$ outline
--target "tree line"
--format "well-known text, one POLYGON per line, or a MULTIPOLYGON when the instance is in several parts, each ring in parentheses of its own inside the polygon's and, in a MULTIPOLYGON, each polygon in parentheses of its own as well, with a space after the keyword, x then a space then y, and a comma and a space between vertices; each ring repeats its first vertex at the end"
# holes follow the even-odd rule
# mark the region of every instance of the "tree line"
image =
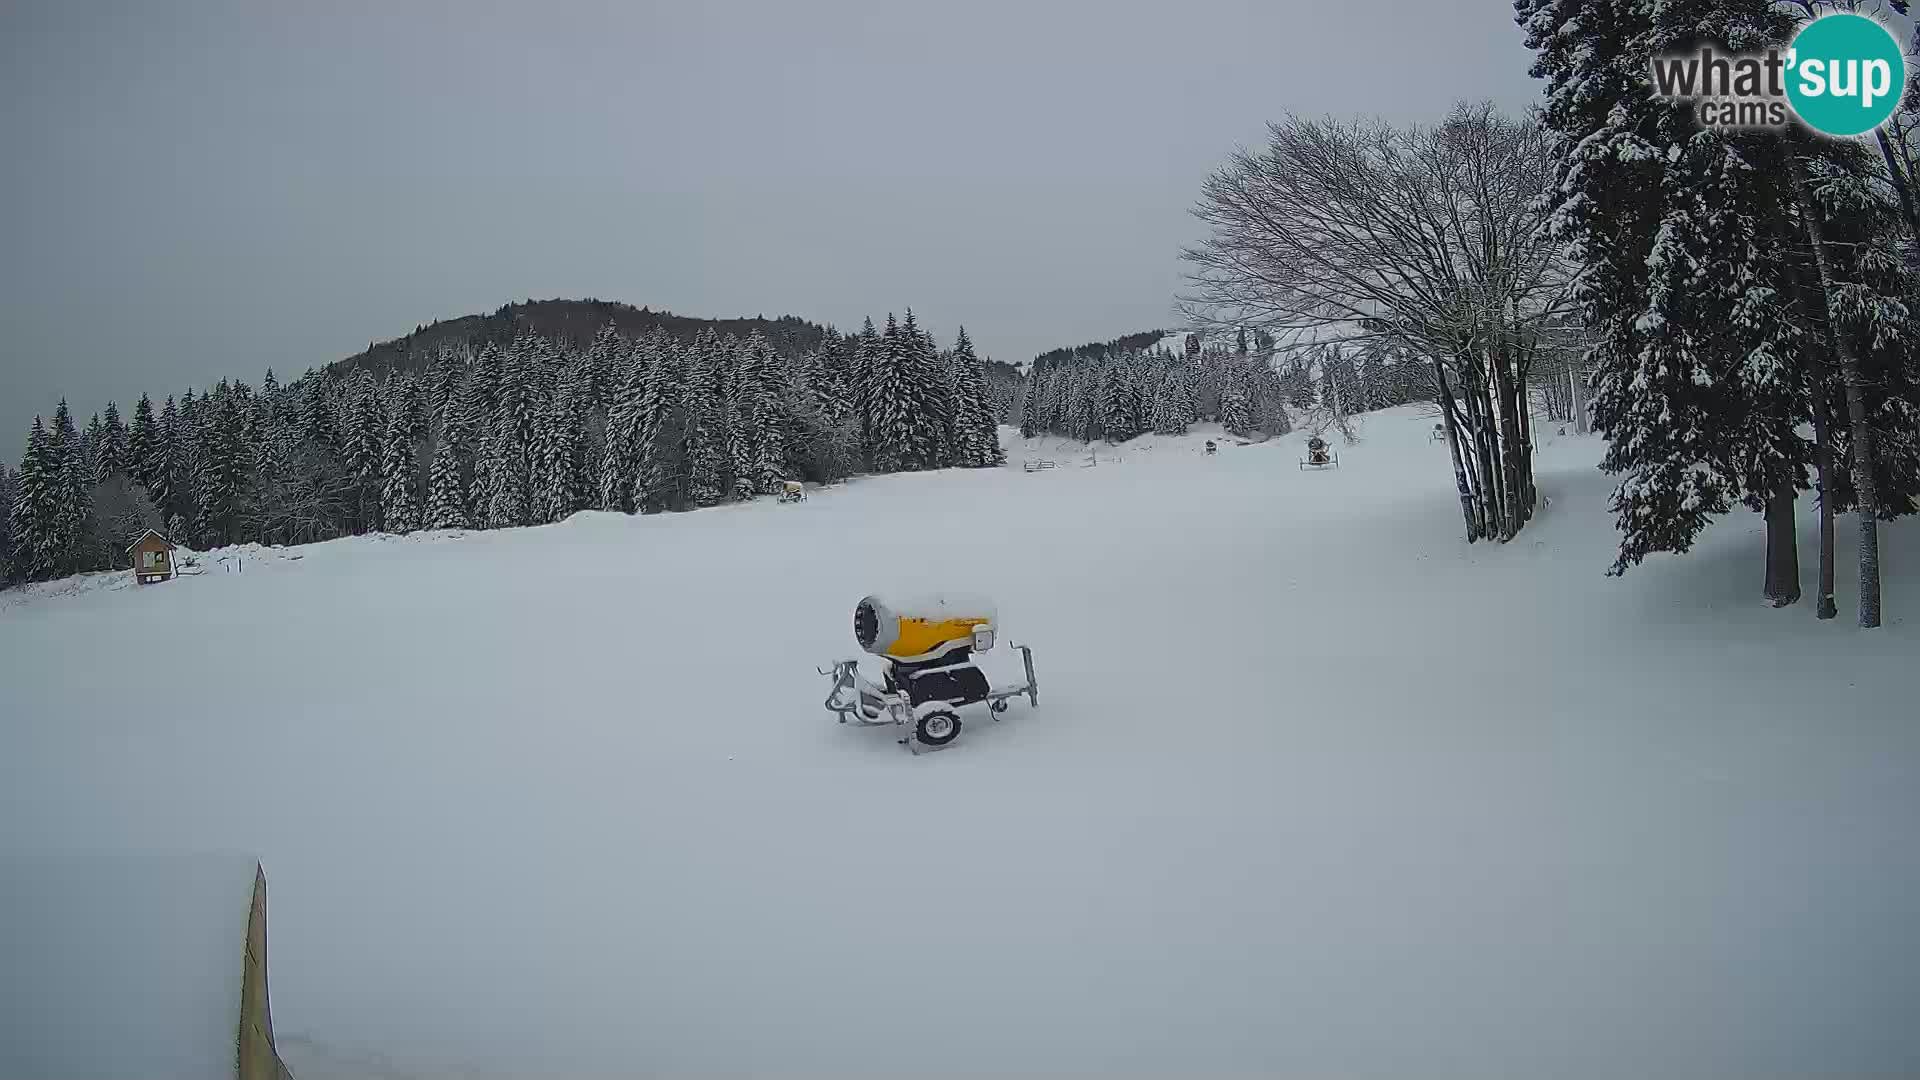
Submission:
POLYGON ((1024 436, 1046 433, 1083 441, 1121 442, 1144 433, 1185 434, 1196 422, 1216 422, 1231 434, 1246 439, 1287 434, 1298 416, 1316 428, 1343 427, 1349 416, 1420 399, 1424 387, 1408 366, 1381 349, 1355 353, 1330 347, 1303 353, 1278 354, 1271 334, 1238 328, 1232 346, 1206 343, 1200 334, 1186 334, 1179 356, 1159 344, 1161 334, 1128 336, 1109 343, 1051 351, 1035 359, 1022 390, 1019 424, 1024 436))
POLYGON ((63 400, 49 421, 35 417, 19 470, 0 470, 0 581, 33 581, 125 565, 125 547, 149 527, 197 550, 244 542, 301 543, 375 531, 500 528, 557 521, 585 508, 637 513, 684 510, 774 492, 784 479, 831 483, 854 473, 1000 465, 997 425, 1011 395, 991 378, 963 328, 952 348, 941 349, 910 312, 847 336, 828 328, 815 349, 785 357, 764 335, 724 336, 709 329, 684 342, 659 329, 634 338, 604 326, 584 349, 526 331, 503 343, 445 345, 419 373, 396 369, 379 381, 368 369, 312 371, 283 387, 269 370, 257 389, 236 379, 155 402, 143 393, 126 422, 114 402, 81 429, 63 400))

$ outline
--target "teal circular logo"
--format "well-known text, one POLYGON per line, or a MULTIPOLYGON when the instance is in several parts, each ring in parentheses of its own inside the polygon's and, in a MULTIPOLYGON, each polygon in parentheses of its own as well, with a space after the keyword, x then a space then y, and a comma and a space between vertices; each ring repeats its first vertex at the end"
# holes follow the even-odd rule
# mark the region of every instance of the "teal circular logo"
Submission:
POLYGON ((1822 134, 1850 138, 1876 129, 1892 115, 1904 92, 1906 77, 1903 53, 1895 37, 1872 18, 1850 13, 1835 13, 1816 19, 1802 28, 1793 41, 1788 63, 1787 93, 1791 106, 1803 122, 1822 134))

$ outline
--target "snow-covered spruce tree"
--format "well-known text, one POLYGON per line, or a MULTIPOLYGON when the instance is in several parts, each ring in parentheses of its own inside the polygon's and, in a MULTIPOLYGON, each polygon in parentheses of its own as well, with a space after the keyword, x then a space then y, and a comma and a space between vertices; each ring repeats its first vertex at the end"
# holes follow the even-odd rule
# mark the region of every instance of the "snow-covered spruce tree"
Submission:
POLYGON ((222 386, 202 401, 201 446, 195 460, 193 532, 196 542, 208 548, 237 542, 241 498, 248 480, 248 449, 243 434, 242 412, 236 392, 222 386))
POLYGON ((497 403, 506 362, 505 355, 497 344, 490 342, 483 346, 475 360, 469 367, 459 392, 456 408, 463 439, 476 445, 491 426, 493 413, 497 403))
POLYGON ((852 414, 855 410, 852 394, 851 340, 842 337, 833 327, 828 327, 820 345, 804 357, 803 370, 808 401, 819 416, 829 420, 835 420, 852 414))
POLYGON ((418 380, 411 373, 395 372, 386 381, 387 419, 400 421, 408 438, 416 442, 425 438, 429 428, 430 416, 425 397, 418 380))
POLYGON ((195 532, 198 515, 199 498, 197 489, 203 441, 201 401, 189 387, 180 396, 173 442, 176 459, 175 481, 177 506, 168 515, 170 533, 190 544, 198 541, 195 532))
POLYGON ((1243 437, 1252 432, 1254 425, 1252 405, 1246 384, 1246 375, 1243 368, 1237 364, 1225 369, 1220 397, 1221 423, 1230 434, 1243 437))
POLYGON ((355 487, 353 532, 367 532, 379 528, 379 510, 381 487, 381 468, 386 420, 380 394, 371 374, 364 368, 354 374, 345 391, 342 431, 343 461, 355 487))
POLYGON ((536 403, 536 385, 542 357, 531 335, 521 334, 503 358, 494 414, 480 453, 481 462, 476 468, 475 511, 486 528, 501 528, 529 524, 532 520, 531 475, 531 451, 536 403))
POLYGON ((955 464, 965 467, 993 467, 1005 461, 999 442, 998 418, 988 398, 984 361, 978 357, 964 327, 961 327, 949 361, 953 374, 953 403, 951 409, 955 434, 955 464))
POLYGON ((914 460, 914 433, 913 346, 903 340, 900 326, 893 313, 888 313, 886 326, 868 360, 866 393, 867 431, 873 466, 877 472, 890 472, 911 468, 914 460))
POLYGON ((586 505, 585 493, 580 487, 580 476, 577 466, 581 436, 568 389, 562 389, 553 396, 539 417, 533 440, 531 481, 534 523, 550 523, 562 520, 586 505))
POLYGON ((1116 443, 1132 438, 1138 432, 1134 430, 1134 403, 1124 362, 1111 362, 1102 369, 1097 395, 1097 405, 1102 435, 1107 442, 1116 443))
POLYGON ((1181 366, 1167 370, 1154 392, 1152 426, 1156 433, 1170 435, 1184 435, 1194 421, 1191 415, 1192 403, 1186 388, 1184 370, 1181 366))
POLYGON ((91 483, 97 484, 104 479, 105 472, 102 454, 105 449, 106 437, 104 425, 98 413, 92 415, 81 437, 82 458, 85 473, 91 483))
POLYGON ((606 419, 606 430, 596 474, 598 508, 611 512, 632 513, 635 508, 634 484, 637 467, 636 428, 640 398, 652 354, 638 342, 628 342, 617 357, 610 360, 607 376, 610 381, 606 419))
POLYGON ((57 527, 58 503, 58 464, 52 452, 48 432, 41 417, 36 416, 30 429, 15 488, 8 526, 12 541, 14 574, 20 581, 40 581, 59 576, 60 540, 57 527))
POLYGON ((610 408, 612 395, 620 380, 623 369, 633 351, 633 342, 622 336, 610 319, 597 331, 576 374, 574 386, 581 408, 589 412, 610 408))
POLYGON ((246 538, 266 543, 279 541, 269 508, 288 483, 297 457, 284 409, 283 396, 270 368, 265 378, 261 395, 253 402, 252 439, 249 447, 248 482, 240 500, 240 513, 246 538))
POLYGON ((343 444, 334 399, 337 392, 334 379, 325 372, 303 380, 299 408, 299 424, 303 441, 316 453, 336 460, 344 457, 343 444))
MULTIPOLYGON (((1618 575, 1655 551, 1685 552, 1706 523, 1740 500, 1770 516, 1790 541, 1792 495, 1803 479, 1808 450, 1796 432, 1795 336, 1778 299, 1783 282, 1776 238, 1786 173, 1781 141, 1771 133, 1701 131, 1684 103, 1663 102, 1651 94, 1649 60, 1708 37, 1737 52, 1785 41, 1791 24, 1763 0, 1669 4, 1658 13, 1643 0, 1572 4, 1559 0, 1523 0, 1515 7, 1536 56, 1534 73, 1549 80, 1544 120, 1557 158, 1552 227, 1585 268, 1574 295, 1593 340, 1595 424, 1610 440, 1602 468, 1625 476, 1613 499, 1623 542, 1612 572, 1618 575)), ((1797 568, 1776 548, 1765 591, 1779 604, 1798 596, 1797 568)))
POLYGON ((755 487, 751 479, 753 436, 758 423, 757 402, 751 390, 743 385, 742 369, 746 363, 746 344, 738 338, 730 335, 721 340, 720 356, 714 367, 716 382, 714 393, 719 413, 723 449, 721 486, 725 496, 731 498, 750 498, 755 487))
POLYGON ((649 513, 684 506, 684 490, 678 480, 685 470, 689 437, 689 361, 685 349, 663 332, 657 332, 645 340, 644 375, 634 412, 632 474, 635 510, 649 513))
POLYGON ((683 409, 684 438, 679 502, 683 505, 712 506, 724 498, 724 432, 721 425, 720 404, 716 399, 717 367, 722 362, 720 342, 710 331, 696 340, 685 352, 686 360, 684 379, 683 409))
POLYGON ((174 531, 170 522, 179 515, 183 487, 180 480, 182 454, 179 449, 179 421, 175 400, 169 396, 163 404, 154 426, 151 445, 143 460, 143 483, 149 499, 158 509, 170 533, 174 531))
POLYGON ((906 402, 904 426, 896 431, 906 468, 919 469, 936 468, 942 466, 943 435, 948 394, 943 384, 943 375, 934 342, 920 331, 913 311, 909 308, 901 322, 895 348, 902 355, 900 370, 904 377, 906 402))
POLYGON ((1034 366, 1030 366, 1024 381, 1021 410, 1020 429, 1022 437, 1030 439, 1047 429, 1043 409, 1045 384, 1043 374, 1034 366))
POLYGON ((462 479, 460 456, 454 442, 443 435, 436 444, 432 460, 424 527, 428 529, 466 529, 472 526, 466 503, 466 487, 462 479))
POLYGON ((57 498, 54 523, 58 572, 63 575, 96 570, 106 566, 104 546, 99 536, 92 498, 94 482, 85 446, 66 402, 58 403, 50 432, 49 445, 56 467, 57 498))
POLYGON ((740 475, 751 483, 755 492, 773 494, 786 474, 785 431, 790 419, 783 405, 787 394, 787 382, 782 364, 774 348, 764 335, 757 332, 747 340, 738 374, 738 396, 750 409, 741 415, 751 418, 747 426, 748 456, 745 469, 740 475))
POLYGON ((397 409, 389 421, 383 444, 382 470, 381 517, 383 530, 388 533, 405 534, 421 527, 421 509, 419 497, 415 443, 403 409, 397 409))
POLYGON ((152 489, 151 470, 155 463, 158 432, 152 403, 147 394, 142 393, 135 406, 133 420, 127 435, 126 462, 127 471, 142 487, 152 489))
POLYGON ((0 588, 4 588, 15 580, 14 567, 14 547, 12 510, 17 497, 18 481, 16 474, 4 462, 0 462, 0 588))
POLYGON ((462 353, 448 346, 442 346, 437 350, 434 358, 426 370, 423 394, 429 426, 438 431, 455 412, 465 377, 465 362, 462 353))
POLYGON ((477 452, 471 497, 477 526, 484 528, 504 528, 527 524, 532 513, 524 449, 518 446, 512 421, 504 416, 495 419, 485 434, 477 452))
POLYGON ((869 316, 864 319, 862 329, 852 344, 853 371, 851 388, 854 406, 860 430, 861 454, 870 464, 876 462, 878 452, 874 432, 876 410, 875 387, 878 373, 886 356, 887 345, 869 316))

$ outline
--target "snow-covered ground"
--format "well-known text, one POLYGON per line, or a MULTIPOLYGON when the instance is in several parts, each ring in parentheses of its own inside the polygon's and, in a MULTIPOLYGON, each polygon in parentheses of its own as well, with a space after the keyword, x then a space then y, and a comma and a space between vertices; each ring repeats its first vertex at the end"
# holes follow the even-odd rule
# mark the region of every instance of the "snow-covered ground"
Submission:
POLYGON ((558 526, 471 535, 340 541, 153 588, 51 590, 0 610, 0 850, 193 848, 258 852, 269 879, 273 1021, 298 1080, 377 1075, 1160 1075, 1726 1077, 1919 1075, 1920 721, 1916 721, 1920 530, 1903 521, 1886 530, 1888 627, 1858 632, 1843 559, 1838 623, 1762 606, 1759 519, 1739 515, 1712 528, 1695 552, 1606 579, 1614 541, 1595 440, 1552 438, 1538 465, 1552 504, 1515 544, 1466 546, 1431 421, 1399 410, 1371 417, 1338 471, 1299 472, 1300 435, 1201 456, 1200 435, 1128 445, 1091 468, 1058 441, 1017 442, 1008 469, 863 479, 787 507, 764 502, 663 518, 585 514, 558 526), (1035 646, 1042 705, 970 720, 954 750, 912 757, 886 732, 835 725, 814 666, 853 653, 850 610, 863 593, 936 587, 993 593, 1007 635, 1035 646), (1019 462, 1043 455, 1062 467, 1028 474, 1019 462))
POLYGON ((60 854, 14 856, 0 853, 0 1042, 0 1077, 85 1077, 95 1080, 186 1080, 231 1075, 242 1005, 243 966, 257 866, 252 858, 216 855, 106 857, 60 854))

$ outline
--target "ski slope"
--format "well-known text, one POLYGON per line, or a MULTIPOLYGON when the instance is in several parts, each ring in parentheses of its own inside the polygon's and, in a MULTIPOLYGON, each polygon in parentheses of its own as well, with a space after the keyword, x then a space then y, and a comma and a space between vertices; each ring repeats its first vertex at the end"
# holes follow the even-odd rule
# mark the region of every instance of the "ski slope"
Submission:
MULTIPOLYGON (((344 540, 149 589, 67 583, 0 609, 0 851, 226 849, 257 853, 272 881, 272 1002, 282 1051, 296 1076, 1147 1075, 1738 1077, 1919 1075, 1920 722, 1916 722, 1920 531, 1902 521, 1885 532, 1888 627, 1856 631, 1844 542, 1837 624, 1812 618, 1813 508, 1802 537, 1809 599, 1781 612, 1762 606, 1759 518, 1741 514, 1714 526, 1695 552, 1606 579, 1614 543, 1596 440, 1552 437, 1538 460, 1550 507, 1509 546, 1464 545, 1444 453, 1413 409, 1371 416, 1338 471, 1298 471, 1302 435, 1200 455, 1201 436, 1140 440, 1083 467, 1085 448, 1010 435, 1007 469, 862 479, 787 507, 769 501, 659 518, 584 514, 559 525, 501 532, 344 540), (1035 647, 1041 707, 974 715, 953 750, 913 757, 885 730, 836 726, 814 667, 853 654, 851 608, 864 593, 940 588, 993 594, 1006 635, 1035 647)), ((1011 679, 1017 655, 998 649, 989 671, 1011 679)))

